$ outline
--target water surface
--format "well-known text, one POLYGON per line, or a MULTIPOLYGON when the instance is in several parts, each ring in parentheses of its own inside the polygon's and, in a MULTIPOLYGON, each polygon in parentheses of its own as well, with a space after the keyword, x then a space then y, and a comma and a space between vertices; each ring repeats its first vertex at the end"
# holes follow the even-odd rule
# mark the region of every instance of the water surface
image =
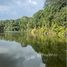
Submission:
POLYGON ((35 51, 39 54, 41 54, 43 63, 46 64, 46 67, 66 67, 66 38, 64 37, 54 36, 50 35, 52 36, 48 35, 39 35, 41 36, 37 35, 33 36, 27 33, 22 34, 22 33, 13 32, 11 33, 12 32, 7 33, 9 32, 0 34, 0 39, 3 40, 15 41, 19 43, 23 46, 31 45, 35 51))
POLYGON ((12 41, 0 40, 0 67, 44 67, 45 63, 44 65, 42 61, 41 55, 36 52, 35 51, 30 45, 26 46, 27 47, 22 47, 21 44, 14 41, 12 41))

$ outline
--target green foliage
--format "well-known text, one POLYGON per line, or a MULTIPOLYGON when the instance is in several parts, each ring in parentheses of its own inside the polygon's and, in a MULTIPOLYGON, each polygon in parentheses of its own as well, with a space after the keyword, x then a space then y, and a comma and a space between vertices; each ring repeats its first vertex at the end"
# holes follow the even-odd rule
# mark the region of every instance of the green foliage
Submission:
POLYGON ((0 21, 0 33, 8 31, 19 31, 22 33, 18 35, 17 34, 15 35, 16 34, 12 35, 8 34, 9 36, 8 38, 6 34, 5 37, 5 38, 15 40, 22 43, 23 41, 25 45, 30 44, 31 44, 37 52, 39 52, 43 54, 43 59, 44 64, 46 62, 47 66, 48 65, 47 67, 51 67, 54 63, 55 66, 52 67, 55 67, 65 67, 65 53, 66 49, 65 46, 66 48, 65 42, 66 44, 65 39, 66 41, 65 37, 67 36, 66 30, 67 32, 67 21, 66 16, 67 18, 67 14, 66 10, 67 12, 66 0, 46 0, 46 4, 43 9, 44 10, 41 10, 37 12, 31 17, 27 17, 25 16, 19 19, 13 20, 6 20, 0 21), (53 57, 45 57, 44 55, 47 54, 57 54, 57 57, 51 56, 53 57), (44 60, 46 59, 46 60, 45 62, 44 60))
POLYGON ((58 35, 60 37, 64 37, 65 35, 64 36, 65 32, 65 28, 67 27, 67 21, 66 16, 67 18, 67 11, 66 13, 67 9, 66 2, 65 0, 46 0, 46 5, 43 10, 41 10, 37 12, 31 17, 27 17, 25 16, 19 19, 13 20, 4 20, 2 21, 1 19, 0 24, 0 32, 4 32, 8 31, 6 32, 10 31, 14 31, 27 32, 27 33, 35 36, 37 35, 41 36, 39 35, 46 35, 44 34, 48 35, 46 34, 51 35, 58 35))

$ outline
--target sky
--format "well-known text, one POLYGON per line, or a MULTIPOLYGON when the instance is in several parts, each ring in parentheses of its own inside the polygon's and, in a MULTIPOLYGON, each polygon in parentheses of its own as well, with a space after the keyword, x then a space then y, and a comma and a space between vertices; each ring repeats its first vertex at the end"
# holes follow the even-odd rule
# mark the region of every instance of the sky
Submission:
POLYGON ((0 0, 0 19, 14 19, 19 18, 23 16, 31 16, 36 12, 42 9, 43 9, 44 4, 44 0, 0 0))

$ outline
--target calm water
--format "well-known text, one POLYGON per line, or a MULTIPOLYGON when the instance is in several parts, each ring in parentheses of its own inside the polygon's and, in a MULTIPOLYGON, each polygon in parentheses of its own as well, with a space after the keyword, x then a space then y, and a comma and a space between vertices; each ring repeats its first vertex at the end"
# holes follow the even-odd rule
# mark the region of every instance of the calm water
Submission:
POLYGON ((28 34, 16 33, 4 33, 0 34, 0 39, 2 40, 6 40, 15 41, 21 43, 23 47, 24 46, 31 45, 35 50, 37 52, 41 54, 42 55, 42 59, 45 64, 46 62, 46 67, 66 67, 66 41, 64 37, 52 36, 43 35, 37 36, 39 35, 33 36, 28 34))
POLYGON ((34 49, 29 45, 26 47, 22 47, 21 44, 14 41, 10 41, 0 40, 0 67, 45 67, 45 63, 44 65, 42 61, 41 55, 34 51, 34 49))

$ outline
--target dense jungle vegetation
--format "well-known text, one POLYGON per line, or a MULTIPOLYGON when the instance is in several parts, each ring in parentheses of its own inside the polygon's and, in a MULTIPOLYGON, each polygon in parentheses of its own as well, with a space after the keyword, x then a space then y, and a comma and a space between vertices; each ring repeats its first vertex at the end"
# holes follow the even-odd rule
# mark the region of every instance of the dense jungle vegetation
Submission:
POLYGON ((31 34, 35 34, 35 35, 39 33, 40 34, 46 34, 49 33, 47 34, 52 33, 50 34, 54 33, 55 33, 59 36, 63 36, 65 32, 64 32, 67 26, 67 20, 66 22, 67 19, 66 18, 67 14, 66 9, 67 11, 66 1, 64 0, 55 0, 57 1, 53 0, 47 0, 44 6, 43 10, 41 10, 36 13, 31 17, 27 17, 25 16, 19 19, 13 20, 8 20, 0 21, 0 32, 13 31, 28 32, 31 34))
MULTIPOLYGON (((66 34, 67 28, 67 11, 66 13, 67 9, 66 0, 46 0, 46 2, 42 10, 40 10, 37 12, 31 17, 29 17, 25 16, 15 20, 0 20, 0 33, 5 33, 13 31, 14 32, 20 32, 21 34, 20 34, 20 39, 18 34, 17 36, 19 37, 16 37, 16 41, 20 42, 24 42, 25 45, 30 44, 31 44, 36 51, 42 54, 43 60, 43 62, 47 64, 47 67, 66 67, 66 42, 67 32, 66 34), (55 53, 55 56, 44 56, 47 54, 54 55, 55 53), (25 35, 24 39, 22 39, 23 37, 21 36, 22 34, 24 35, 25 33, 26 37, 25 35), (45 60, 46 58, 46 62, 45 60)), ((9 35, 5 36, 6 39, 8 39, 15 40, 14 36, 16 35, 13 35, 13 39, 11 39, 12 35, 11 35, 10 39, 9 37, 6 37, 9 35)))

